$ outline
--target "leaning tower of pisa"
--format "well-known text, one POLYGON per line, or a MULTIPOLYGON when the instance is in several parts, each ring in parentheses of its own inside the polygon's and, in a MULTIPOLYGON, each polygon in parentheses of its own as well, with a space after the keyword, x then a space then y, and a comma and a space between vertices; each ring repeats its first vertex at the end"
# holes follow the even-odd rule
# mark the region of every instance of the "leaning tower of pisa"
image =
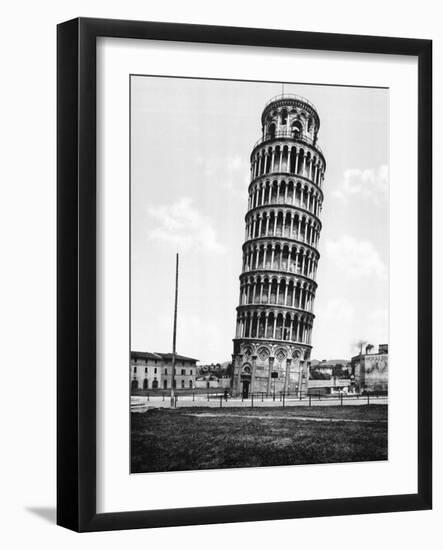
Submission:
POLYGON ((234 340, 232 389, 235 395, 243 394, 246 398, 251 392, 282 392, 297 393, 306 389, 307 379, 307 362, 310 358, 314 300, 317 286, 316 277, 319 255, 317 248, 321 227, 320 215, 323 201, 323 183, 326 164, 324 156, 317 143, 320 120, 316 109, 307 99, 294 95, 281 95, 272 99, 266 104, 261 117, 262 135, 252 149, 248 208, 245 219, 246 225, 242 272, 240 276, 240 298, 237 314, 236 336, 234 340))

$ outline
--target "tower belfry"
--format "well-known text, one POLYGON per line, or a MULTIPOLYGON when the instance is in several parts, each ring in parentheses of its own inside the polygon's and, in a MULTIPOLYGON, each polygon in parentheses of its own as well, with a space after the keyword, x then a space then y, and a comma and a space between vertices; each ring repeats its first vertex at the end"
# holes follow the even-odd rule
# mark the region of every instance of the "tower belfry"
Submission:
POLYGON ((282 391, 293 393, 305 390, 307 379, 306 363, 310 357, 314 299, 317 286, 316 277, 319 255, 317 248, 321 229, 320 215, 323 201, 323 184, 326 162, 323 154, 317 143, 320 121, 316 108, 305 98, 290 94, 283 94, 273 98, 266 104, 261 117, 262 136, 253 147, 251 154, 251 176, 246 224, 242 272, 240 276, 240 302, 237 308, 237 324, 233 355, 233 393, 246 396, 253 392, 261 392, 282 391))

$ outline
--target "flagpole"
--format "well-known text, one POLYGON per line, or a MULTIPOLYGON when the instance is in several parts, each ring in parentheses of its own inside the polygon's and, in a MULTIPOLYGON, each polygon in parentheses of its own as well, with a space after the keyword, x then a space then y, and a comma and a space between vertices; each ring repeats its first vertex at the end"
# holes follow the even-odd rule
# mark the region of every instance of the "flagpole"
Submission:
POLYGON ((175 374, 176 352, 176 341, 177 319, 177 313, 178 291, 178 279, 179 259, 179 255, 177 251, 176 256, 176 263, 175 286, 175 294, 174 311, 173 334, 173 340, 172 363, 171 386, 171 407, 175 407, 175 399, 174 390, 175 374))

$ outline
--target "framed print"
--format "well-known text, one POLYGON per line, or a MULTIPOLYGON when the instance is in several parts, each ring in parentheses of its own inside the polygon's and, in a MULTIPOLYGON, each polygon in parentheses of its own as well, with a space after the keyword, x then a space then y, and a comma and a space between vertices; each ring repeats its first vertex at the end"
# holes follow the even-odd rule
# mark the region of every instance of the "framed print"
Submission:
POLYGON ((58 524, 77 531, 91 531, 428 509, 431 505, 432 208, 431 41, 423 40, 80 18, 58 26, 58 524))

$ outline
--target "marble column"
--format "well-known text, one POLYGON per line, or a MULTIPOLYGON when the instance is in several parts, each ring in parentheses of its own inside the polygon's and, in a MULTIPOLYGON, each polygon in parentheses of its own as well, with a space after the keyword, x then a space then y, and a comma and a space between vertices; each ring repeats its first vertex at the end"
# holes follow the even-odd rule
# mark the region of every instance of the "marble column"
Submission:
POLYGON ((286 361, 286 368, 284 386, 284 393, 287 393, 289 390, 289 382, 290 374, 291 360, 289 357, 286 361))
POLYGON ((250 388, 250 392, 253 393, 255 389, 255 379, 256 365, 256 361, 257 357, 256 356, 252 356, 252 362, 251 360, 252 365, 251 382, 250 388))
POLYGON ((271 383, 272 377, 271 379, 271 374, 273 370, 274 359, 273 357, 269 357, 269 366, 267 384, 267 394, 269 395, 271 392, 271 383))

